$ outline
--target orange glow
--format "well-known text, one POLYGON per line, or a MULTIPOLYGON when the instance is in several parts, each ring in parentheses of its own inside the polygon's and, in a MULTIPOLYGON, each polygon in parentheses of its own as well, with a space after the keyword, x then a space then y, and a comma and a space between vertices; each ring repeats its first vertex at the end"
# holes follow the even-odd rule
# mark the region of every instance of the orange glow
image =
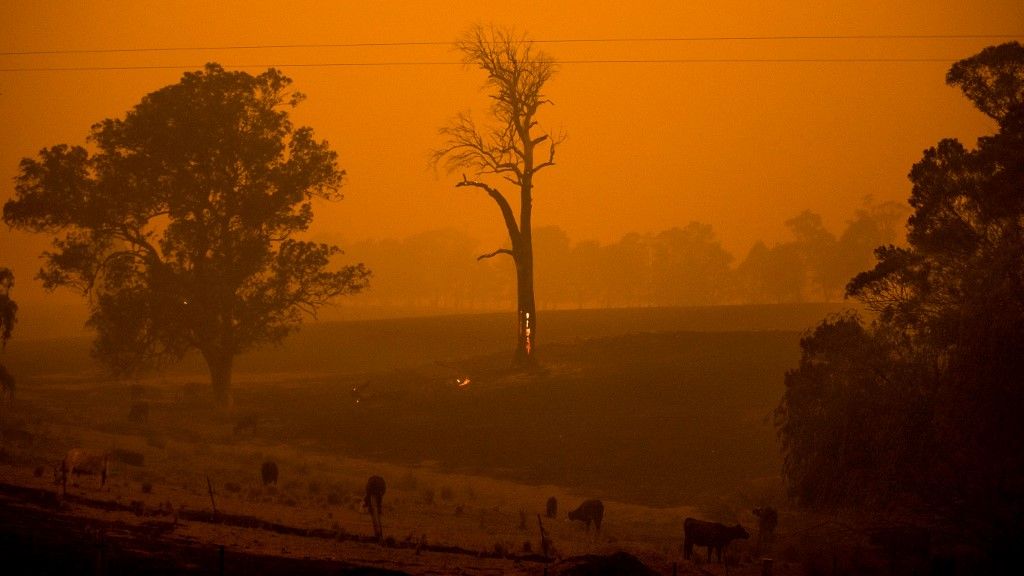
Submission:
MULTIPOLYGON (((734 40, 544 43, 541 48, 563 63, 550 84, 551 105, 540 120, 545 127, 568 134, 555 166, 538 177, 533 226, 560 225, 573 241, 615 242, 628 232, 654 232, 696 221, 711 224, 727 250, 741 258, 757 239, 771 244, 787 234, 783 222, 807 208, 820 214, 829 228, 838 230, 867 197, 904 202, 909 194, 906 172, 925 148, 948 136, 970 143, 994 126, 943 79, 950 64, 989 45, 1014 39, 826 39, 820 36, 1002 34, 1024 31, 1024 14, 1017 0, 967 3, 950 0, 911 3, 827 1, 815 3, 734 1, 695 3, 660 0, 627 8, 620 2, 515 2, 465 1, 398 3, 309 1, 214 3, 187 0, 168 6, 152 1, 125 3, 10 2, 0 9, 0 52, 187 47, 377 43, 452 41, 474 22, 514 26, 538 40, 727 37, 734 40), (941 62, 797 62, 806 59, 894 58, 943 58, 941 62), (578 63, 582 60, 645 60, 682 59, 685 63, 578 63), (819 39, 737 40, 757 36, 815 36, 819 39)), ((312 237, 346 246, 363 239, 398 238, 446 227, 467 231, 490 251, 506 242, 500 216, 487 195, 453 187, 458 175, 435 174, 427 168, 429 152, 439 144, 437 131, 451 116, 470 108, 482 120, 488 104, 480 72, 454 64, 460 57, 448 45, 420 45, 0 55, 0 69, 190 65, 194 70, 210 60, 255 72, 276 63, 309 98, 292 113, 296 124, 310 126, 336 150, 348 174, 342 203, 316 205, 312 237), (428 64, 313 66, 309 64, 365 64, 382 62, 432 62, 428 64)), ((0 139, 0 203, 10 198, 19 160, 55 143, 82 144, 92 123, 122 115, 148 93, 179 80, 184 69, 153 68, 136 70, 0 72, 0 116, 6 120, 0 139)), ((32 331, 33 308, 82 301, 63 293, 45 296, 33 278, 47 239, 5 229, 0 232, 0 264, 14 269, 25 334, 32 331)))

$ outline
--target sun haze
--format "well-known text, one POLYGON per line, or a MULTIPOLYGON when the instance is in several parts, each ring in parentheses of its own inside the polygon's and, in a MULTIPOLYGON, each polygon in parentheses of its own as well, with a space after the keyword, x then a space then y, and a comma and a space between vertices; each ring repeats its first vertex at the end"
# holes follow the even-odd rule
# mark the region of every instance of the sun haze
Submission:
MULTIPOLYGON (((427 157, 439 144, 438 129, 460 111, 487 112, 482 73, 462 64, 451 43, 473 23, 515 27, 560 63, 546 93, 552 102, 540 119, 545 129, 567 135, 555 167, 537 178, 534 226, 560 226, 573 241, 615 242, 628 232, 651 233, 696 221, 710 224, 725 248, 739 260, 758 239, 770 244, 786 237, 785 221, 806 209, 821 215, 828 228, 838 231, 866 198, 904 202, 910 189, 905 174, 924 148, 947 136, 969 143, 994 126, 943 80, 950 63, 1010 38, 987 36, 1020 32, 1024 21, 1018 2, 848 2, 790 3, 657 1, 626 9, 620 2, 297 2, 286 4, 258 0, 244 3, 154 2, 69 4, 64 2, 7 3, 0 27, 0 114, 6 121, 0 145, 0 201, 11 198, 19 160, 55 143, 82 144, 92 123, 121 116, 147 93, 178 81, 182 73, 212 62, 257 73, 274 64, 309 98, 293 112, 296 124, 309 125, 337 151, 347 175, 340 204, 317 204, 312 236, 347 245, 360 240, 398 238, 447 227, 465 231, 489 251, 506 241, 499 214, 485 193, 452 187, 460 175, 430 170, 427 157)), ((0 258, 18 277, 16 292, 26 311, 44 300, 33 277, 46 240, 7 229, 0 232, 0 258)))

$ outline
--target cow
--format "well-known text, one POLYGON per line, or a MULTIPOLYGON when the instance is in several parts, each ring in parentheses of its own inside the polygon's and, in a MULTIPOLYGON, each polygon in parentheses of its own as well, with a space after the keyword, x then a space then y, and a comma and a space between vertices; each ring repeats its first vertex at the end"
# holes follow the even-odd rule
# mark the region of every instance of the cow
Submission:
POLYGON ((569 520, 584 522, 588 531, 592 522, 594 523, 597 532, 600 532, 604 509, 603 503, 599 500, 595 499, 588 499, 583 502, 574 510, 568 513, 569 520))
POLYGON ((731 527, 718 523, 703 521, 688 517, 684 521, 684 559, 690 559, 694 545, 707 547, 707 556, 710 563, 712 556, 712 552, 717 552, 718 561, 722 563, 722 550, 731 541, 735 539, 749 539, 749 534, 739 523, 731 527))
POLYGON ((759 555, 763 549, 769 549, 773 543, 774 539, 774 531, 778 522, 778 512, 772 507, 760 507, 752 509, 752 513, 758 518, 758 535, 756 545, 756 551, 759 555))
POLYGON ((60 463, 60 469, 59 480, 62 485, 62 495, 66 496, 68 478, 73 475, 94 474, 100 476, 100 489, 104 489, 109 469, 109 453, 100 451, 94 451, 78 448, 72 448, 67 452, 65 457, 60 463))
POLYGON ((369 511, 373 523, 375 536, 379 542, 382 538, 383 534, 381 520, 383 496, 386 490, 386 485, 385 480, 380 476, 374 475, 369 477, 366 485, 364 501, 364 505, 369 511))
POLYGON ((261 478, 264 486, 273 484, 276 485, 278 480, 278 467, 274 461, 265 461, 261 468, 261 478))
POLYGON ((549 518, 556 518, 557 514, 557 500, 553 495, 547 500, 546 507, 546 516, 549 518))

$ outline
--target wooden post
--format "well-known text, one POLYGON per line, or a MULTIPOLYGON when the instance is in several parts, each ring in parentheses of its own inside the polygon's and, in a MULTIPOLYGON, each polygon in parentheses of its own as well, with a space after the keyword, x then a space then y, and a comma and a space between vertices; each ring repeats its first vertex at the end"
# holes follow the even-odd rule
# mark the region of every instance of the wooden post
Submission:
POLYGON ((217 515, 217 510, 215 502, 214 493, 211 482, 209 476, 206 476, 208 487, 209 494, 213 511, 214 519, 216 519, 217 515))
POLYGON ((219 570, 218 572, 219 576, 224 576, 224 569, 225 561, 224 563, 225 551, 225 547, 221 544, 218 551, 219 553, 219 570))
POLYGON ((762 565, 761 576, 773 576, 773 559, 769 558, 762 558, 762 565))
MULTIPOLYGON (((542 554, 546 559, 548 556, 549 542, 546 536, 540 514, 537 515, 541 539, 541 550, 542 554)), ((545 575, 548 569, 545 566, 545 575)))
POLYGON ((675 562, 673 562, 672 567, 672 576, 677 576, 678 572, 677 571, 677 563, 675 562))

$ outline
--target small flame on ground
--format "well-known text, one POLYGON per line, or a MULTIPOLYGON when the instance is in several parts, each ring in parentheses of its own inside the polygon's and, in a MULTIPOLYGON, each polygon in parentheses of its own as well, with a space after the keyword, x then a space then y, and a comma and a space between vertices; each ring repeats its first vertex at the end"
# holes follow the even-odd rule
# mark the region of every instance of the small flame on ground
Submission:
POLYGON ((467 377, 465 378, 456 379, 456 382, 459 387, 464 387, 470 384, 471 382, 470 378, 467 377))

